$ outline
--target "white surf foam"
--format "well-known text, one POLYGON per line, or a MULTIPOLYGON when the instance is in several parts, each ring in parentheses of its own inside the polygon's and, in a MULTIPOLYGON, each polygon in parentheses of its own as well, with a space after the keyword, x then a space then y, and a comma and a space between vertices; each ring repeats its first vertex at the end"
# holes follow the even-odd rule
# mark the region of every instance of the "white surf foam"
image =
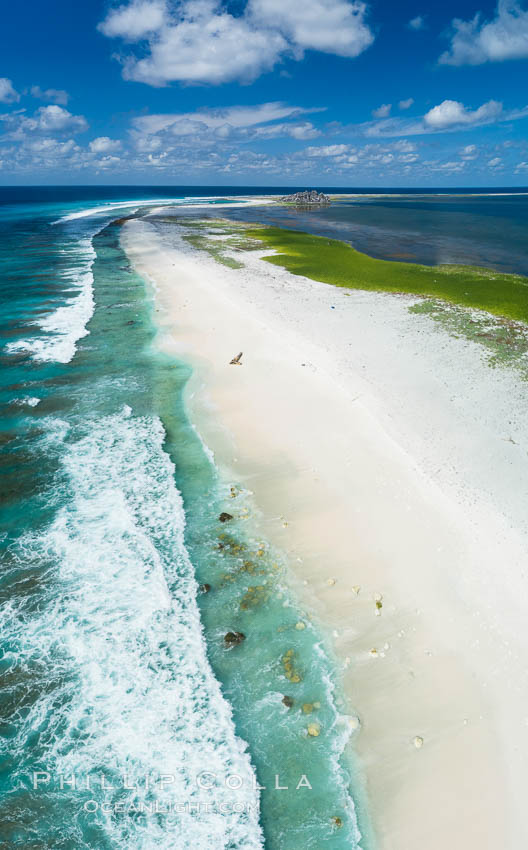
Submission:
POLYGON ((171 850, 182 847, 197 850, 255 850, 263 846, 257 811, 258 795, 253 789, 254 774, 245 745, 235 734, 231 711, 208 664, 196 598, 196 581, 184 544, 184 516, 181 498, 173 482, 173 465, 163 449, 164 431, 158 419, 132 417, 129 408, 97 421, 86 437, 64 449, 64 482, 58 496, 63 506, 46 533, 24 539, 20 553, 26 561, 44 558, 55 563, 56 594, 43 613, 4 621, 5 634, 15 638, 26 664, 33 659, 57 676, 60 693, 48 687, 20 724, 14 749, 27 750, 27 738, 46 724, 47 751, 44 759, 51 771, 81 777, 105 771, 113 777, 125 774, 140 782, 137 792, 127 792, 126 796, 142 802, 213 803, 211 813, 185 811, 175 816, 147 818, 146 824, 125 815, 106 814, 104 824, 108 839, 116 850, 171 850), (166 792, 144 789, 144 777, 157 780, 162 773, 175 776, 166 792), (212 791, 201 791, 194 779, 205 769, 222 780, 212 791), (222 781, 229 775, 241 776, 242 789, 229 790, 222 781))
POLYGON ((227 204, 223 203, 216 203, 218 196, 186 196, 182 198, 138 200, 132 201, 113 202, 80 210, 65 215, 52 223, 56 225, 107 213, 112 213, 120 209, 126 210, 131 214, 144 207, 154 206, 160 208, 171 206, 188 206, 195 207, 212 206, 216 208, 223 208, 227 206, 242 206, 263 205, 271 202, 262 198, 241 198, 225 195, 231 202, 227 204))
POLYGON ((25 407, 23 406, 34 407, 40 403, 41 399, 37 397, 24 397, 12 399, 11 403, 12 405, 25 407))
MULTIPOLYGON (((182 204, 189 200, 194 200, 191 198, 184 199, 180 198, 167 199, 135 200, 130 201, 112 202, 99 206, 91 207, 67 214, 63 216, 53 223, 58 224, 86 218, 104 213, 111 213, 120 209, 125 209, 135 211, 140 208, 147 206, 158 205, 167 205, 182 204)), ((201 200, 212 200, 205 198, 201 200)))
POLYGON ((11 353, 28 352, 35 360, 68 363, 75 354, 77 342, 88 334, 87 324, 93 314, 94 308, 92 267, 96 256, 91 237, 78 240, 72 247, 60 252, 70 256, 71 262, 61 273, 61 277, 71 284, 71 296, 65 304, 39 319, 34 323, 42 329, 46 335, 18 340, 8 343, 5 350, 11 353))

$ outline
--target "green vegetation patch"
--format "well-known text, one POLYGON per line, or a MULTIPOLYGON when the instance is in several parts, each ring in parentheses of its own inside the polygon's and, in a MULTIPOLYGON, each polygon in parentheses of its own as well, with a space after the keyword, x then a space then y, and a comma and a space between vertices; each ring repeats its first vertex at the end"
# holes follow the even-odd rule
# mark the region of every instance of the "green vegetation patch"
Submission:
POLYGON ((243 264, 232 257, 225 254, 226 247, 224 243, 210 239, 205 236, 197 234, 188 234, 183 236, 183 239, 198 249, 206 252, 217 261, 231 268, 238 269, 243 267, 243 264))
POLYGON ((292 273, 337 286, 347 288, 409 294, 435 298, 466 307, 484 310, 497 316, 528 323, 528 278, 476 267, 449 265, 431 267, 422 265, 375 259, 357 251, 345 242, 280 228, 247 228, 247 237, 263 242, 278 253, 264 258, 267 262, 285 268, 292 273))
POLYGON ((186 231, 182 238, 197 249, 207 253, 218 262, 233 269, 240 269, 244 264, 231 255, 238 252, 258 249, 262 250, 262 243, 246 233, 247 228, 244 224, 221 219, 187 219, 172 217, 172 223, 176 223, 186 231))

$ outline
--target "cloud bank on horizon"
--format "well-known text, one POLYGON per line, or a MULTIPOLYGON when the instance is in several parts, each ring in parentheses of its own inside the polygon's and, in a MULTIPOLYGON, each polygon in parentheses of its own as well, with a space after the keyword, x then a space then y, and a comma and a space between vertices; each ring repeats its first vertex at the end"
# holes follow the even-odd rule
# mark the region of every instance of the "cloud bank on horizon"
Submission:
MULTIPOLYGON (((387 0, 373 7, 362 0, 306 0, 302 5, 276 0, 245 0, 237 4, 219 0, 132 0, 110 4, 85 26, 85 10, 76 7, 77 48, 94 79, 85 80, 76 61, 54 70, 51 52, 24 65, 17 59, 23 37, 24 10, 9 9, 13 28, 2 56, 0 91, 0 182, 54 182, 58 174, 72 182, 105 182, 299 184, 314 182, 324 185, 434 185, 443 180, 464 185, 518 184, 526 180, 528 98, 523 84, 528 56, 528 12, 518 0, 500 0, 482 9, 483 0, 446 0, 442 10, 430 3, 418 2, 411 17, 387 0)), ((38 0, 27 0, 38 14, 38 0)))

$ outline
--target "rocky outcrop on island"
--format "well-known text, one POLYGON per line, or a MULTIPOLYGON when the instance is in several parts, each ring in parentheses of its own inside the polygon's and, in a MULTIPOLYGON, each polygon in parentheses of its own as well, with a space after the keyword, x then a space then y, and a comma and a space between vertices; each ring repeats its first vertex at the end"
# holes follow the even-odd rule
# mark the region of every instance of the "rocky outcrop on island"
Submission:
POLYGON ((329 197, 323 193, 319 193, 315 190, 306 190, 301 192, 297 192, 291 195, 281 197, 281 202, 294 204, 297 205, 317 205, 330 204, 331 202, 329 197))

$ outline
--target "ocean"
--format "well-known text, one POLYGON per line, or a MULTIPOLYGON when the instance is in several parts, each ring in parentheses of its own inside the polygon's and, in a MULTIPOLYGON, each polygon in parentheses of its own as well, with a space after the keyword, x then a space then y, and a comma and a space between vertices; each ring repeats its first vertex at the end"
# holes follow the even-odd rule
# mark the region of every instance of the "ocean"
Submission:
MULTIPOLYGON (((120 245, 120 216, 142 213, 164 201, 184 208, 198 196, 213 206, 225 197, 287 191, 221 187, 45 187, 19 188, 0 188, 0 463, 2 471, 0 717, 0 848, 116 849, 271 850, 371 848, 359 773, 344 751, 353 728, 341 695, 339 669, 320 626, 302 609, 289 588, 287 562, 251 526, 252 498, 236 481, 222 480, 210 452, 188 419, 182 394, 191 368, 157 348, 154 293, 131 267, 120 245), (225 645, 228 631, 246 636, 237 646, 225 645), (223 511, 236 518, 221 523, 223 511)), ((310 213, 266 208, 232 209, 231 215, 331 233, 370 253, 427 262, 470 262, 525 273, 528 196, 401 195, 390 197, 362 197, 310 213)))

